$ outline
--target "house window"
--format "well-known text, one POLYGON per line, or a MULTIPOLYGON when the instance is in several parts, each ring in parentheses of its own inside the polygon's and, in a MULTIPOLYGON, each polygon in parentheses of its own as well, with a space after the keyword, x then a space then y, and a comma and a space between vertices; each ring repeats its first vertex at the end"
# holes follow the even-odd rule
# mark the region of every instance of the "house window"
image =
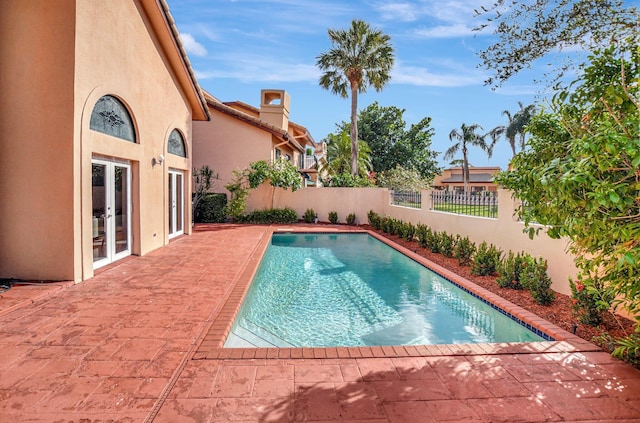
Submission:
POLYGON ((135 132, 132 119, 127 109, 121 101, 114 97, 106 94, 97 101, 93 109, 90 120, 90 129, 102 133, 134 143, 136 142, 135 132))
POLYGON ((275 159, 276 161, 279 160, 282 155, 282 153, 280 149, 276 148, 275 151, 275 159))
POLYGON ((186 151, 184 139, 181 133, 177 129, 173 129, 171 133, 168 140, 167 152, 182 157, 186 157, 186 151))

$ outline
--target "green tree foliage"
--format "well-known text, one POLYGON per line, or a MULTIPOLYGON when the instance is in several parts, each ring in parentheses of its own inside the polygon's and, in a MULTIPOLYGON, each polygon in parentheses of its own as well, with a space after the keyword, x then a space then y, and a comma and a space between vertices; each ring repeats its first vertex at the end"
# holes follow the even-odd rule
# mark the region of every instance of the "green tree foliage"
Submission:
MULTIPOLYGON (((533 118, 529 128, 531 135, 527 150, 518 154, 512 161, 515 171, 500 173, 496 181, 509 189, 527 205, 518 210, 528 226, 533 220, 548 227, 547 233, 553 238, 568 237, 579 271, 577 283, 585 286, 585 290, 603 301, 608 298, 619 298, 632 314, 638 316, 640 312, 640 50, 636 45, 626 52, 624 43, 596 52, 590 56, 590 63, 583 67, 580 79, 573 84, 573 89, 559 92, 551 102, 551 110, 533 118), (606 292, 598 296, 599 285, 606 292)), ((529 232, 532 237, 536 231, 529 226, 529 232)))
POLYGON ((486 143, 485 139, 486 135, 481 135, 477 133, 478 129, 483 130, 481 126, 477 124, 467 125, 463 123, 459 132, 457 129, 453 129, 449 134, 449 138, 452 142, 457 141, 445 152, 444 157, 445 161, 451 159, 460 151, 462 152, 462 163, 463 173, 464 191, 468 191, 469 175, 468 148, 470 146, 474 146, 480 148, 487 153, 488 157, 490 158, 492 154, 492 145, 486 143))
POLYGON ((302 187, 302 182, 301 177, 296 167, 283 157, 269 164, 263 160, 251 163, 247 174, 247 178, 250 188, 254 189, 267 180, 272 187, 271 208, 273 207, 275 192, 275 188, 291 189, 293 192, 302 187))
POLYGON ((371 186, 368 180, 368 173, 371 168, 370 155, 370 149, 366 142, 359 141, 358 171, 357 176, 352 176, 350 169, 351 145, 348 130, 344 129, 337 134, 329 134, 325 140, 327 144, 326 162, 321 166, 320 171, 323 176, 322 181, 324 186, 371 186))
POLYGON ((192 197, 192 222, 195 222, 195 216, 196 210, 203 199, 209 192, 217 186, 217 180, 219 179, 219 175, 212 170, 208 165, 204 165, 199 169, 194 168, 192 171, 193 184, 194 188, 194 193, 192 197))
POLYGON ((246 208, 246 201, 250 189, 255 189, 263 183, 268 180, 272 187, 271 208, 273 207, 275 188, 291 189, 293 192, 302 187, 302 180, 297 168, 284 158, 281 158, 272 163, 268 163, 263 160, 251 163, 247 169, 233 171, 234 179, 224 187, 231 192, 231 196, 227 208, 227 214, 235 220, 240 220, 243 215, 246 208))
POLYGON ((485 68, 494 74, 485 81, 488 85, 499 86, 521 70, 529 67, 537 60, 555 51, 562 51, 568 59, 548 75, 552 83, 557 82, 571 69, 575 69, 575 63, 580 64, 584 56, 581 52, 592 51, 609 45, 615 41, 627 40, 630 45, 638 45, 638 29, 640 25, 637 8, 622 0, 540 0, 534 1, 512 0, 495 0, 493 4, 475 12, 487 20, 475 29, 479 31, 492 30, 497 37, 496 42, 480 52, 479 55, 485 68))
POLYGON ((430 183, 423 179, 417 171, 406 169, 398 164, 395 168, 378 173, 376 177, 376 183, 378 186, 388 188, 397 191, 418 191, 428 189, 430 185, 430 183))
POLYGON ((365 93, 369 86, 374 87, 376 91, 380 91, 391 78, 390 72, 394 62, 394 52, 389 36, 381 31, 373 28, 367 23, 354 18, 349 29, 328 29, 328 35, 332 44, 332 48, 318 56, 316 64, 323 73, 320 78, 319 85, 344 98, 351 97, 350 135, 351 147, 351 171, 352 177, 358 175, 358 152, 359 142, 357 121, 358 99, 358 93, 365 93))
POLYGON ((426 117, 416 124, 412 124, 407 131, 403 115, 406 109, 400 109, 394 106, 382 107, 375 102, 360 112, 359 119, 361 138, 369 144, 372 150, 372 157, 373 171, 378 172, 393 169, 398 165, 419 172, 422 177, 428 180, 432 180, 434 176, 440 173, 436 158, 438 153, 431 150, 431 146, 434 129, 430 127, 431 117, 426 117))
MULTIPOLYGON (((434 129, 430 127, 431 118, 426 117, 416 124, 411 124, 408 130, 403 117, 405 110, 394 106, 380 106, 376 101, 359 112, 358 117, 358 123, 360 139, 366 142, 370 148, 371 166, 373 171, 377 173, 392 170, 399 165, 408 170, 413 170, 419 173, 422 179, 430 183, 436 175, 440 174, 437 159, 438 152, 431 151, 432 138, 434 134, 434 129)), ((338 125, 338 131, 349 131, 351 125, 345 121, 338 125)))

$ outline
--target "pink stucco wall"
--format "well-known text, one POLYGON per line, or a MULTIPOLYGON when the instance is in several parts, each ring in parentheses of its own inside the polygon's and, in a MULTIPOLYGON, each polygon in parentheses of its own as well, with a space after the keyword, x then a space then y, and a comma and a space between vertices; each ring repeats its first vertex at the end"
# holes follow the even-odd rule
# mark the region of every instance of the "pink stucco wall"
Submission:
MULTIPOLYGON (((157 3, 146 0, 109 2, 98 0, 3 0, 0 4, 0 37, 2 44, 0 63, 0 110, 1 139, 0 144, 0 277, 79 281, 93 276, 91 159, 97 157, 127 161, 132 165, 133 254, 144 254, 168 243, 168 202, 167 173, 170 168, 185 172, 185 192, 190 192, 192 103, 197 96, 184 90, 187 72, 176 67, 172 36, 157 3), (132 114, 139 142, 134 144, 90 130, 89 122, 92 109, 98 99, 107 94, 120 98, 132 114), (167 138, 174 127, 183 133, 187 143, 187 159, 166 153, 167 138), (162 165, 152 165, 152 157, 166 157, 162 165)), ((190 216, 189 195, 184 200, 185 215, 190 216)), ((185 231, 191 227, 185 222, 185 231)))

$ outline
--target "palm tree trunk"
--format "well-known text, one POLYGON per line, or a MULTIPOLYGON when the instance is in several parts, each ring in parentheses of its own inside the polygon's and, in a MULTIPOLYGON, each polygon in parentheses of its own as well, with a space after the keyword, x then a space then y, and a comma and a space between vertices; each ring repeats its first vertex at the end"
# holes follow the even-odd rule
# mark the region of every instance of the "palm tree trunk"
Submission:
POLYGON ((469 176, 469 169, 466 144, 465 146, 464 144, 462 149, 463 155, 463 189, 466 194, 468 192, 469 176))
POLYGON ((351 119, 350 130, 351 152, 351 174, 355 177, 358 173, 358 137, 357 116, 358 94, 358 83, 355 81, 351 81, 351 119))

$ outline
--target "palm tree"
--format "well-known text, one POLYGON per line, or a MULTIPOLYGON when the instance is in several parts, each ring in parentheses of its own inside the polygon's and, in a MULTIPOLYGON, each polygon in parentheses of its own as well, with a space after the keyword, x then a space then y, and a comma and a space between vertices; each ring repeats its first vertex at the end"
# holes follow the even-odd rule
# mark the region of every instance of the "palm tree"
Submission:
POLYGON ((503 125, 492 129, 488 134, 492 139, 491 147, 493 147, 499 140, 502 135, 504 135, 508 142, 512 150, 512 155, 515 156, 516 154, 516 135, 517 135, 514 118, 508 110, 504 110, 502 114, 508 117, 508 121, 507 125, 503 125))
POLYGON ((499 126, 491 130, 488 135, 492 137, 492 148, 496 143, 503 134, 511 146, 513 156, 517 155, 516 148, 516 137, 520 135, 520 147, 522 151, 524 149, 525 141, 526 128, 535 112, 535 105, 529 105, 525 107, 522 102, 518 102, 520 109, 519 111, 512 115, 508 110, 504 110, 502 114, 507 116, 508 120, 507 125, 499 126))
POLYGON ((520 109, 514 116, 516 131, 520 137, 520 144, 521 152, 525 147, 525 141, 526 129, 536 111, 536 106, 533 104, 523 107, 522 103, 519 101, 520 109))
POLYGON ((463 174, 464 192, 468 191, 469 174, 468 151, 468 146, 475 146, 480 148, 487 153, 488 157, 491 158, 493 145, 488 145, 485 140, 486 135, 481 135, 476 132, 478 129, 482 130, 483 128, 477 124, 467 125, 463 123, 461 126, 461 132, 454 128, 450 133, 448 138, 452 141, 459 141, 446 150, 443 159, 448 160, 454 157, 457 152, 461 149, 463 158, 462 159, 463 174))
POLYGON ((379 92, 390 79, 390 72, 394 62, 394 53, 389 36, 378 30, 374 29, 366 22, 355 19, 348 30, 342 30, 329 29, 328 34, 332 44, 332 48, 318 56, 316 64, 323 73, 318 84, 343 98, 348 98, 351 94, 351 120, 350 131, 351 153, 351 173, 354 177, 358 172, 358 152, 357 103, 358 93, 365 93, 369 85, 374 87, 379 92))
MULTIPOLYGON (((345 129, 338 134, 330 134, 327 138, 327 148, 326 161, 320 169, 320 172, 332 176, 349 173, 351 168, 350 164, 351 148, 349 135, 345 129)), ((360 153, 358 158, 357 175, 366 176, 371 168, 370 154, 371 150, 366 142, 359 140, 358 144, 360 153)))

